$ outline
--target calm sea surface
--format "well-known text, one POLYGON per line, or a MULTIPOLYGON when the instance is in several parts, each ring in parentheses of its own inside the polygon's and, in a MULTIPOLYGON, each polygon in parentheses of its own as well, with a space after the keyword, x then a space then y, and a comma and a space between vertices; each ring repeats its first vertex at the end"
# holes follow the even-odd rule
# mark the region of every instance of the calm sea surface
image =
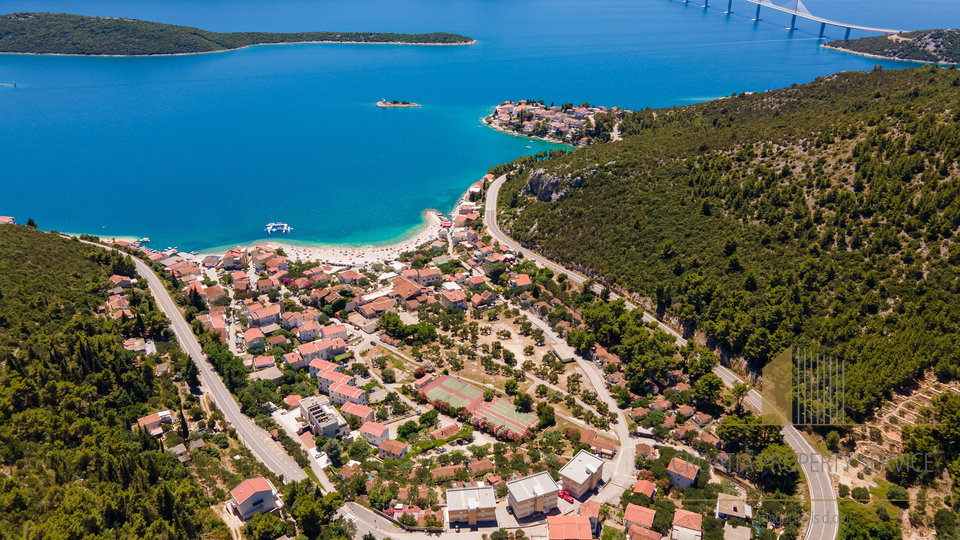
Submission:
MULTIPOLYGON (((0 55, 0 208, 0 214, 35 219, 42 228, 104 235, 150 236, 155 246, 197 250, 258 240, 266 222, 285 221, 295 228, 286 241, 365 245, 397 239, 419 226, 424 208, 448 211, 464 190, 491 166, 553 146, 480 128, 479 119, 501 101, 528 98, 635 108, 680 105, 744 91, 772 89, 839 71, 869 69, 879 61, 817 48, 818 23, 799 21, 799 31, 785 32, 790 16, 765 9, 760 22, 751 21, 754 5, 734 0, 733 15, 722 14, 726 1, 712 0, 710 9, 701 9, 702 1, 437 0, 135 0, 4 0, 2 12, 44 11, 128 17, 223 31, 299 31, 322 30, 412 32, 449 31, 474 37, 479 43, 468 47, 348 45, 263 46, 227 53, 155 58, 95 58, 0 55), (415 101, 425 105, 419 109, 378 109, 372 104, 382 98, 415 101)), ((809 0, 804 4, 816 15, 859 24, 908 29, 955 27, 960 23, 960 3, 955 0, 809 0)), ((828 28, 828 37, 842 38, 841 29, 828 28)), ((888 69, 908 65, 884 61, 888 69)))

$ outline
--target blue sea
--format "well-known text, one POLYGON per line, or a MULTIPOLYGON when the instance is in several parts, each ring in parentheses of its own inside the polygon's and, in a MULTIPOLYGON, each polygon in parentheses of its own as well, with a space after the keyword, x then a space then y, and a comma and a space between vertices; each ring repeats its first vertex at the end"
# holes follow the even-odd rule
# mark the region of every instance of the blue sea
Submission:
MULTIPOLYGON (((477 39, 473 46, 309 45, 263 46, 225 53, 151 58, 101 58, 0 55, 0 214, 36 220, 41 228, 113 236, 149 236, 155 246, 199 250, 258 241, 267 222, 285 221, 295 228, 284 240, 299 243, 368 245, 396 240, 420 226, 424 209, 449 210, 466 188, 499 163, 556 146, 480 128, 479 119, 504 100, 534 99, 638 108, 682 105, 740 92, 778 88, 834 72, 909 66, 819 49, 819 24, 798 19, 798 29, 788 33, 789 15, 764 8, 759 22, 752 21, 755 5, 733 0, 733 14, 724 14, 726 2, 659 0, 270 0, 4 0, 3 12, 44 11, 135 18, 222 31, 310 31, 457 32, 477 39), (378 109, 373 104, 382 98, 423 103, 420 109, 378 109)), ((803 4, 815 15, 852 23, 909 30, 955 26, 960 20, 960 3, 955 0, 808 0, 803 4)), ((828 38, 843 38, 843 29, 828 27, 828 38)))

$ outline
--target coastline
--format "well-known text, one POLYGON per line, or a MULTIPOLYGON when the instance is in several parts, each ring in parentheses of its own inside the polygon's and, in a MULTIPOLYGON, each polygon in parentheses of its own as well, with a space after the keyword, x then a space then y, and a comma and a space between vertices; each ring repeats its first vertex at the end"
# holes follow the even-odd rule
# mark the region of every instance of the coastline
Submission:
POLYGON ((907 62, 921 64, 948 65, 960 65, 960 63, 955 62, 937 61, 933 61, 910 59, 898 58, 878 55, 856 51, 838 47, 832 47, 825 44, 819 45, 822 48, 859 56, 883 60, 907 62))
MULTIPOLYGON (((286 240, 282 234, 274 237, 198 250, 194 258, 199 259, 209 255, 221 256, 234 247, 250 247, 262 245, 283 249, 290 261, 316 261, 336 266, 361 267, 376 263, 382 263, 394 260, 403 252, 412 250, 421 245, 439 238, 440 225, 439 210, 427 209, 422 214, 423 222, 399 237, 380 243, 346 244, 340 245, 286 240)), ((140 237, 125 235, 90 235, 99 237, 102 242, 122 240, 133 242, 140 237)), ((160 251, 164 250, 166 246, 152 246, 148 243, 146 247, 160 251)), ((63 232, 62 234, 77 236, 91 233, 73 232, 63 232)), ((457 205, 467 196, 467 191, 457 200, 457 205)))
POLYGON ((460 43, 419 43, 397 42, 367 42, 345 41, 309 41, 262 43, 252 44, 230 49, 177 53, 167 53, 132 55, 81 54, 61 53, 44 53, 22 52, 0 51, 0 54, 19 55, 46 56, 89 57, 118 58, 168 57, 173 56, 184 56, 204 54, 210 54, 231 52, 253 47, 280 45, 315 44, 346 44, 369 45, 397 45, 420 46, 463 46, 477 44, 477 39, 460 43))
POLYGON ((500 128, 489 123, 487 120, 490 116, 484 116, 479 120, 486 126, 496 131, 518 137, 536 140, 569 147, 576 149, 578 147, 569 143, 548 137, 538 137, 507 130, 500 128))

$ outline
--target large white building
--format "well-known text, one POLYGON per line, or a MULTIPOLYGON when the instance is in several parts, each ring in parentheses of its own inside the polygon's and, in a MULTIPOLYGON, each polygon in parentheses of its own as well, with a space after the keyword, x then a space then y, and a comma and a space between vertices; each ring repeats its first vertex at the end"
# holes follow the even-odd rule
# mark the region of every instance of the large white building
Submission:
POLYGON ((486 521, 496 521, 496 500, 494 486, 477 486, 446 490, 447 512, 447 523, 463 522, 472 525, 486 521))
POLYGON ((559 472, 563 489, 569 491, 574 497, 579 498, 589 491, 596 488, 599 481, 602 477, 604 461, 603 459, 585 450, 580 450, 559 472))
POLYGON ((508 501, 517 518, 523 518, 536 513, 547 513, 558 506, 558 496, 560 488, 548 472, 544 471, 536 474, 520 478, 507 482, 508 494, 508 501))

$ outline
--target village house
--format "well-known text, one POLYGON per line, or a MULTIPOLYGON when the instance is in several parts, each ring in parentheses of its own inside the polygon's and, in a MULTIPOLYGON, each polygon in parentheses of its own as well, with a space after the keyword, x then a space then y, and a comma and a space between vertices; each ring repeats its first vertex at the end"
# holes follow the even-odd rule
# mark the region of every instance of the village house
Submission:
POLYGON ((389 428, 383 424, 373 421, 367 421, 359 428, 359 433, 372 447, 377 448, 386 440, 390 438, 389 428))
POLYGON ((227 251, 227 253, 221 258, 220 263, 225 270, 237 270, 242 269, 244 256, 243 251, 237 248, 234 248, 227 251))
POLYGON ((341 408, 341 413, 345 416, 355 416, 363 422, 372 422, 375 417, 375 411, 371 408, 365 405, 347 402, 341 408))
POLYGON ((667 472, 671 480, 671 484, 683 488, 688 488, 693 486, 700 471, 700 466, 690 463, 678 457, 674 457, 670 462, 667 468, 667 472))
POLYGON ((440 304, 445 307, 453 307, 465 310, 467 309, 466 300, 466 294, 462 291, 449 291, 445 290, 440 293, 440 304))
POLYGON ((591 540, 593 537, 593 528, 588 517, 580 516, 565 515, 561 516, 547 516, 548 536, 550 540, 591 540))
POLYGON ((673 525, 671 536, 671 540, 702 540, 702 515, 700 514, 680 509, 676 509, 674 514, 673 525))
POLYGON ((378 457, 382 459, 390 459, 397 460, 402 458, 409 451, 409 446, 396 440, 388 438, 381 442, 378 448, 378 457))
POLYGON ((433 381, 433 376, 429 374, 425 374, 424 376, 418 379, 414 383, 414 388, 418 390, 421 389, 433 381))
POLYGON ((247 349, 263 349, 265 346, 265 337, 260 328, 252 328, 243 333, 243 341, 247 349))
POLYGON ((648 480, 642 479, 635 484, 633 491, 634 494, 642 494, 648 497, 651 503, 654 502, 657 489, 656 484, 648 480))
POLYGON ((430 433, 434 440, 440 440, 449 438, 458 433, 460 429, 458 425, 454 423, 442 428, 435 430, 430 433))
POLYGON ((520 274, 509 279, 509 284, 511 288, 518 289, 528 289, 532 286, 532 282, 530 276, 526 274, 520 274))
POLYGON ((332 386, 341 384, 346 385, 355 385, 355 381, 353 377, 333 370, 328 370, 317 373, 318 388, 321 394, 328 394, 332 386))
POLYGON ((147 430, 151 435, 158 436, 163 434, 162 424, 173 424, 173 419, 169 410, 165 410, 139 418, 137 423, 137 427, 147 430))
POLYGON ((254 358, 253 364, 254 370, 268 369, 266 368, 274 367, 276 364, 275 358, 273 356, 265 355, 261 355, 254 358))
POLYGON ((320 324, 314 320, 308 320, 296 327, 295 332, 298 339, 302 342, 312 341, 318 337, 320 333, 320 324))
POLYGON ((747 521, 752 520, 753 514, 753 509, 746 501, 744 497, 719 493, 717 497, 717 502, 715 510, 715 516, 717 519, 726 520, 730 518, 737 518, 743 521, 747 521))
POLYGON ((132 280, 130 277, 119 275, 113 275, 108 279, 114 286, 124 288, 128 288, 132 286, 132 280))
POLYGON ((341 324, 331 325, 322 327, 321 332, 323 339, 327 339, 331 340, 339 338, 345 341, 348 337, 346 326, 341 324))
POLYGON ((256 513, 264 514, 278 511, 283 505, 276 489, 268 479, 262 478, 252 478, 244 481, 231 491, 230 508, 243 521, 249 521, 256 513))
POLYGON ((366 392, 362 389, 350 384, 341 384, 333 384, 329 389, 329 395, 331 400, 334 404, 341 405, 349 403, 364 405, 367 403, 366 392))
POLYGON ((279 322, 282 311, 282 304, 275 304, 273 305, 250 311, 250 315, 248 317, 249 324, 252 326, 264 326, 279 322))
POLYGON ((632 503, 627 505, 624 514, 624 518, 625 526, 628 530, 635 525, 637 525, 648 529, 652 528, 656 513, 653 509, 637 505, 632 503))
POLYGON ((350 284, 358 284, 360 280, 366 276, 355 270, 347 270, 340 273, 338 277, 341 283, 350 284))

